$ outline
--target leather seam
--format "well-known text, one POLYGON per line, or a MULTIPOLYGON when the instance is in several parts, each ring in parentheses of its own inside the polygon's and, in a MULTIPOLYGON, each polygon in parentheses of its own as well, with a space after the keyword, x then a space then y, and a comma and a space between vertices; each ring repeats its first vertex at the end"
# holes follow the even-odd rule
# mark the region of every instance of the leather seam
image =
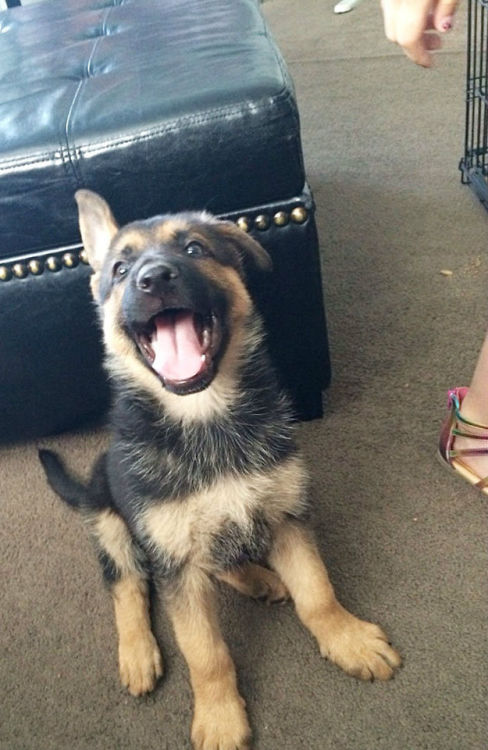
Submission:
POLYGON ((66 152, 63 157, 67 156, 70 165, 74 176, 78 184, 81 184, 81 176, 78 163, 79 159, 78 150, 75 144, 70 144, 70 136, 69 132, 74 111, 82 90, 84 88, 86 80, 93 77, 92 62, 100 42, 106 31, 108 18, 114 7, 116 0, 114 0, 114 3, 106 8, 103 15, 102 28, 102 35, 97 37, 94 42, 86 64, 85 71, 86 75, 81 78, 75 92, 66 118, 65 129, 65 134, 66 152))
MULTIPOLYGON (((196 125, 224 119, 229 116, 242 113, 242 105, 230 107, 220 107, 209 111, 208 115, 191 115, 185 116, 168 126, 149 129, 141 134, 115 139, 109 139, 97 142, 88 142, 84 145, 61 147, 59 151, 49 152, 42 152, 32 158, 26 160, 20 157, 9 160, 0 165, 0 173, 11 169, 51 162, 58 158, 65 162, 66 154, 70 159, 71 153, 84 151, 87 155, 93 151, 99 151, 111 147, 123 146, 129 143, 136 143, 151 139, 151 138, 180 130, 183 124, 196 125)), ((278 104, 288 99, 294 101, 292 94, 288 89, 277 95, 270 101, 274 104, 278 104)))
MULTIPOLYGON (((132 142, 137 142, 147 140, 154 137, 181 130, 183 125, 197 125, 209 123, 214 121, 223 120, 230 116, 243 113, 243 105, 235 106, 231 107, 219 107, 200 115, 190 115, 184 116, 169 125, 163 127, 151 128, 135 135, 116 139, 109 139, 97 142, 92 141, 77 147, 87 153, 91 153, 91 151, 98 151, 108 146, 122 146, 132 142)), ((293 97, 289 91, 285 90, 271 99, 267 97, 262 99, 273 104, 280 103, 288 99, 294 102, 293 97)))

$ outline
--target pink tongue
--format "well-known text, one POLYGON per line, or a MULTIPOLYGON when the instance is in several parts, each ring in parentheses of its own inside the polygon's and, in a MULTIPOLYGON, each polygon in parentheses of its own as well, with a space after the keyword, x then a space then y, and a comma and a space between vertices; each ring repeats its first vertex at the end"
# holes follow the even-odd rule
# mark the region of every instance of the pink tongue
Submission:
POLYGON ((189 379, 198 374, 204 365, 202 345, 199 340, 195 326, 193 313, 188 311, 181 311, 157 316, 155 320, 156 329, 152 337, 151 344, 155 354, 155 359, 152 366, 161 378, 173 381, 180 381, 189 379))

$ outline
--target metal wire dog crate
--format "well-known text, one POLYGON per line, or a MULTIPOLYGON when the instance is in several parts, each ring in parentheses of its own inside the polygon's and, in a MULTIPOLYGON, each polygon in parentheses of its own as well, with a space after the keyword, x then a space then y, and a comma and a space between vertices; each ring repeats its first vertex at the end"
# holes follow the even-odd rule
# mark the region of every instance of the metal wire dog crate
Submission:
POLYGON ((467 59, 466 114, 464 155, 461 160, 459 167, 462 173, 462 184, 469 184, 488 211, 488 0, 468 0, 467 59))

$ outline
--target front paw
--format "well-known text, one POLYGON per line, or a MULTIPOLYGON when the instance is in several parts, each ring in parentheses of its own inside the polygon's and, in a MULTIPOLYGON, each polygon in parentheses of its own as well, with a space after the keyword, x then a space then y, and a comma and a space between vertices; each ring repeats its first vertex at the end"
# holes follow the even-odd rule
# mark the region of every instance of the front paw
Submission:
POLYGON ((400 667, 402 661, 398 652, 389 644, 386 636, 379 626, 372 623, 360 620, 339 606, 337 610, 331 615, 324 617, 318 636, 319 645, 322 656, 326 657, 342 668, 347 673, 362 680, 389 680, 394 674, 395 669, 400 667))
POLYGON ((254 598, 267 604, 283 603, 289 600, 290 596, 288 590, 279 577, 275 572, 261 566, 253 565, 253 575, 250 581, 251 588, 250 595, 254 598))
POLYGON ((161 653, 153 635, 150 633, 144 636, 139 635, 136 637, 119 641, 119 666, 121 681, 133 696, 138 696, 151 691, 155 686, 158 679, 163 673, 161 653))
POLYGON ((247 718, 243 699, 238 696, 236 698, 210 703, 197 701, 195 705, 195 711, 192 728, 192 741, 194 750, 249 750, 250 737, 251 733, 247 718))

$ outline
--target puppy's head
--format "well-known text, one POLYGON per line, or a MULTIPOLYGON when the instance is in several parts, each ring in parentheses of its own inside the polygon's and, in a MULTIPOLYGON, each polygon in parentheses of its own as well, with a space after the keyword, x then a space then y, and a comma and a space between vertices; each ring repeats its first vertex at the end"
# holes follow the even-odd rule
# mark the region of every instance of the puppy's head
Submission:
POLYGON ((253 308, 245 283, 244 265, 247 261, 263 269, 271 268, 270 258, 261 246, 232 223, 219 221, 207 214, 189 213, 155 217, 119 228, 107 203, 92 191, 80 190, 75 195, 83 244, 94 272, 91 283, 93 295, 101 311, 107 352, 118 364, 119 372, 124 370, 154 388, 155 384, 176 395, 186 395, 205 390, 232 357, 232 341, 240 336, 253 308))

